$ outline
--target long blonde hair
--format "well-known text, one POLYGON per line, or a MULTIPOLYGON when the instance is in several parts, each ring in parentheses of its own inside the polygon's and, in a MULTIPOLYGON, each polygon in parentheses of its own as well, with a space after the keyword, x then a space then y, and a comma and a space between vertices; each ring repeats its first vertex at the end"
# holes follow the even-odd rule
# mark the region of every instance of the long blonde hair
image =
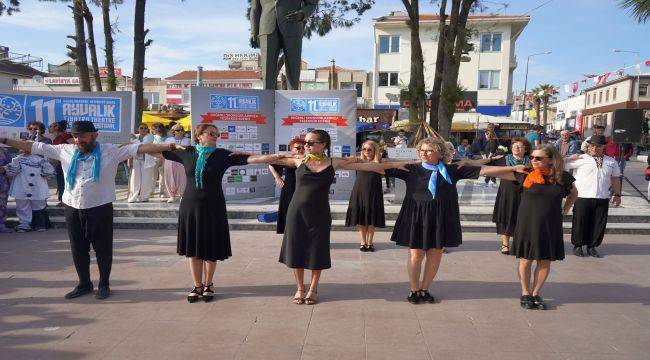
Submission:
POLYGON ((360 156, 361 160, 368 161, 376 162, 377 163, 381 162, 381 160, 382 154, 380 145, 376 142, 372 140, 367 140, 362 143, 361 148, 363 149, 364 145, 368 144, 371 145, 374 150, 374 158, 370 159, 366 157, 365 152, 361 151, 361 155, 360 156))
POLYGON ((419 141, 416 146, 416 150, 419 152, 424 144, 427 144, 431 146, 435 152, 441 155, 443 163, 449 164, 452 160, 452 156, 443 139, 431 137, 427 137, 419 141))
POLYGON ((553 175, 551 179, 550 178, 551 182, 556 184, 563 185, 563 180, 562 180, 564 169, 564 163, 563 159, 561 155, 554 146, 550 145, 541 145, 537 147, 536 146, 535 150, 543 151, 552 161, 552 165, 553 175))

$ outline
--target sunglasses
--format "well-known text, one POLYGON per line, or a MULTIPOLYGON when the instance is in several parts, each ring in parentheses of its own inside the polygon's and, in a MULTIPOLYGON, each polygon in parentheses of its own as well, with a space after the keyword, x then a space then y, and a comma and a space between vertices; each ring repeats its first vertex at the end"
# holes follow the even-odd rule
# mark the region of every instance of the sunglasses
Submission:
POLYGON ((375 149, 371 148, 362 148, 362 151, 372 151, 375 149))
POLYGON ((294 149, 297 150, 303 150, 304 148, 304 146, 294 146, 294 149))
POLYGON ((37 131, 41 129, 37 128, 31 128, 31 127, 27 129, 30 131, 37 131))
POLYGON ((324 142, 316 141, 309 141, 305 142, 305 144, 306 146, 313 147, 315 143, 316 144, 321 144, 324 142))
POLYGON ((536 156, 530 156, 530 158, 531 160, 540 161, 547 158, 549 157, 543 156, 544 157, 536 156))

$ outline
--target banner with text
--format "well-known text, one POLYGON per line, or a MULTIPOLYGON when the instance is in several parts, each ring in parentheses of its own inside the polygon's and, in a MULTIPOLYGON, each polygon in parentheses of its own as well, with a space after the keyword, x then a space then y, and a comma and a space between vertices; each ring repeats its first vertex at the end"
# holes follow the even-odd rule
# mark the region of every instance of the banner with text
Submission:
MULTIPOLYGON (((191 91, 191 116, 193 128, 200 123, 208 123, 213 124, 217 127, 219 134, 217 147, 233 151, 255 154, 268 154, 273 152, 274 146, 274 90, 247 90, 192 86, 191 91)), ((248 165, 246 166, 233 166, 227 170, 222 181, 225 196, 227 200, 235 200, 268 197, 272 197, 276 194, 274 189, 275 183, 273 178, 270 174, 267 165, 248 165)))
MULTIPOLYGON (((303 138, 310 131, 316 129, 322 129, 328 132, 332 141, 331 153, 333 157, 344 157, 355 156, 356 146, 356 91, 352 90, 317 91, 276 91, 275 96, 276 152, 289 152, 288 143, 294 138, 303 138)), ((330 198, 338 200, 348 200, 355 180, 355 171, 337 170, 335 182, 330 189, 330 198)))
POLYGON ((0 136, 17 139, 28 137, 27 124, 32 121, 44 122, 45 127, 54 122, 64 120, 68 122, 69 129, 74 121, 92 121, 100 134, 100 141, 115 143, 128 142, 130 134, 133 128, 133 94, 129 92, 104 92, 100 93, 76 92, 41 92, 19 91, 0 91, 0 136))

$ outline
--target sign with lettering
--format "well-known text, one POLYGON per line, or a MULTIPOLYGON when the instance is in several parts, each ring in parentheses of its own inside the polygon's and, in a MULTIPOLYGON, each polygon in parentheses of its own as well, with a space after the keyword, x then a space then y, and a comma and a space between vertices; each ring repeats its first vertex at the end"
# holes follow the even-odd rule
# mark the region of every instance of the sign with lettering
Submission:
POLYGON ((43 80, 45 85, 79 85, 80 81, 78 77, 44 77, 43 80))

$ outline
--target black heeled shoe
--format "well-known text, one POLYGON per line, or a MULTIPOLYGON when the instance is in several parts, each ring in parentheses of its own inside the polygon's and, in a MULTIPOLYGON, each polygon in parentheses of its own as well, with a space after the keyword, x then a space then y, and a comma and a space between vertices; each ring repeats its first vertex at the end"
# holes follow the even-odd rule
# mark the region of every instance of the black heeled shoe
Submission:
POLYGON ((210 287, 214 285, 212 283, 208 285, 205 285, 203 290, 202 295, 203 301, 207 303, 208 302, 212 301, 214 297, 214 291, 210 287))
POLYGON ((522 295, 520 298, 520 306, 525 309, 534 309, 535 307, 533 296, 529 295, 522 295))
POLYGON ((435 303, 435 298, 426 290, 422 290, 422 288, 419 292, 419 295, 422 302, 426 302, 431 304, 435 303))
POLYGON ((197 302, 200 298, 203 292, 203 287, 202 285, 200 286, 194 286, 192 290, 190 292, 187 297, 187 302, 192 303, 197 302))
POLYGON ((408 302, 412 304, 418 304, 421 302, 421 298, 419 292, 420 291, 411 291, 408 297, 407 298, 408 302))
POLYGON ((376 251, 375 250, 374 246, 371 244, 367 246, 367 251, 372 252, 376 251))
POLYGON ((542 297, 538 295, 532 297, 535 307, 540 310, 546 310, 547 307, 542 297))
POLYGON ((367 252, 368 250, 369 249, 365 246, 367 245, 360 245, 359 250, 362 252, 367 252))

